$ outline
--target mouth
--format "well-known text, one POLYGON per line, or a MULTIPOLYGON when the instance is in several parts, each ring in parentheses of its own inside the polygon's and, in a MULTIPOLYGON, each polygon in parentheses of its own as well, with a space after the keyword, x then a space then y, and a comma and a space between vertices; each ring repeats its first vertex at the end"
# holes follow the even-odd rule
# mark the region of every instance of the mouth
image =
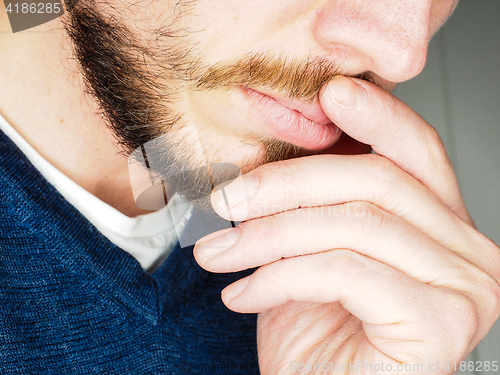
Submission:
POLYGON ((252 116, 257 117, 260 122, 271 136, 303 148, 314 151, 322 150, 331 146, 340 138, 342 131, 332 122, 328 118, 317 101, 311 104, 296 100, 289 99, 275 94, 268 94, 248 88, 240 88, 249 103, 249 110, 252 116))

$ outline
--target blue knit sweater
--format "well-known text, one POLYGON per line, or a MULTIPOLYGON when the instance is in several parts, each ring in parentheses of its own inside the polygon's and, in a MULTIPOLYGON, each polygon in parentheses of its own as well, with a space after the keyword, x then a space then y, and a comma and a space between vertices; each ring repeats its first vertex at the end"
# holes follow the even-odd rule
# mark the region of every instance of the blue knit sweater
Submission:
POLYGON ((258 374, 256 343, 256 315, 231 313, 221 302, 220 293, 223 287, 249 273, 227 274, 211 274, 200 268, 193 259, 192 247, 182 249, 177 246, 164 263, 151 275, 146 274, 132 256, 115 246, 99 232, 45 180, 15 145, 0 130, 0 374, 258 374))

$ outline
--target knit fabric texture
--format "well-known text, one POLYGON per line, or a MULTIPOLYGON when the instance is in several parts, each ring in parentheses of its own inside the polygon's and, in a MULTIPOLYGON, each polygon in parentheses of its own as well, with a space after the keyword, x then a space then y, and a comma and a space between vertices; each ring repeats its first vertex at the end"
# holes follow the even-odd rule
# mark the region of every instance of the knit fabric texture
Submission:
POLYGON ((221 301, 220 292, 228 284, 247 275, 250 271, 228 274, 212 274, 200 268, 193 258, 192 247, 180 248, 178 244, 164 263, 151 275, 146 274, 133 257, 110 242, 48 183, 4 133, 0 133, 0 374, 246 374, 258 374, 256 339, 256 314, 237 314, 226 308, 221 301))

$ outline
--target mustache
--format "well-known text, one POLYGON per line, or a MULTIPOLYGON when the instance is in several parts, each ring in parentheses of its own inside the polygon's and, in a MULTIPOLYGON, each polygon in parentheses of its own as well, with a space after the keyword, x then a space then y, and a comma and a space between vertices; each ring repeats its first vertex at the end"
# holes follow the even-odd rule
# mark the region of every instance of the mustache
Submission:
MULTIPOLYGON (((336 75, 344 75, 341 67, 333 61, 319 57, 309 57, 305 59, 281 57, 268 53, 263 53, 252 55, 248 55, 242 58, 235 63, 226 65, 218 63, 208 67, 202 67, 194 64, 186 69, 187 80, 194 83, 197 90, 207 90, 233 86, 254 87, 264 87, 275 90, 292 99, 299 99, 308 103, 313 103, 317 98, 322 87, 332 80, 336 75)), ((351 75, 351 77, 358 78, 377 84, 369 72, 364 72, 357 75, 351 75)))

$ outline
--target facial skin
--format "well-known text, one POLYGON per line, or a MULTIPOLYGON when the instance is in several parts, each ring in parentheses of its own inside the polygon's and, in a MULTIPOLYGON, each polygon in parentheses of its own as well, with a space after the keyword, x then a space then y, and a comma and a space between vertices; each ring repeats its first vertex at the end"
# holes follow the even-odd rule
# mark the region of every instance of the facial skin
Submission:
MULTIPOLYGON (((456 2, 442 1, 408 1, 403 4, 386 1, 371 4, 340 1, 278 1, 270 2, 198 1, 154 2, 145 7, 140 2, 127 6, 124 1, 98 2, 86 0, 77 3, 65 25, 72 38, 77 56, 86 80, 88 92, 96 98, 104 115, 124 150, 128 153, 165 133, 187 126, 193 126, 197 129, 205 154, 206 161, 234 163, 245 172, 261 164, 316 153, 364 153, 370 149, 344 135, 338 143, 338 134, 320 146, 295 144, 293 139, 282 139, 248 109, 252 102, 242 93, 241 88, 250 88, 269 95, 310 103, 315 102, 322 87, 337 74, 356 76, 376 83, 387 90, 419 73, 424 66, 428 41, 454 8, 456 2)), ((192 159, 187 145, 177 141, 157 145, 158 154, 147 156, 161 160, 166 169, 178 164, 199 168, 205 161, 192 159)), ((190 191, 203 179, 199 177, 181 181, 169 181, 181 194, 190 191)))

